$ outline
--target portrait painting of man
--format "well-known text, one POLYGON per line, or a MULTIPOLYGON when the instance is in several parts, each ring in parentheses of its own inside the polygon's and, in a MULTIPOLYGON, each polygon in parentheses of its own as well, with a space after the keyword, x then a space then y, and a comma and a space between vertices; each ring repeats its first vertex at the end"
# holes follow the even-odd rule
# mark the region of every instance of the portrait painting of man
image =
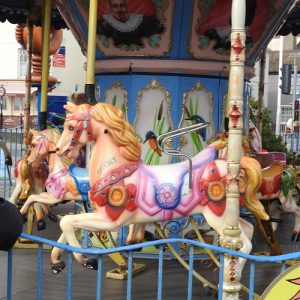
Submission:
POLYGON ((141 1, 137 0, 105 0, 99 2, 97 30, 98 38, 98 45, 101 51, 106 55, 140 55, 163 56, 168 48, 170 47, 171 21, 169 17, 172 13, 174 4, 169 1, 163 0, 154 1, 150 0, 141 1))
MULTIPOLYGON (((194 0, 193 13, 189 51, 193 56, 195 58, 222 60, 228 60, 230 54, 231 40, 231 8, 232 0, 213 0, 208 2, 205 0, 194 0)), ((246 0, 245 33, 246 33, 245 48, 247 56, 263 36, 266 26, 276 15, 277 8, 282 4, 283 0, 246 0)))
POLYGON ((164 30, 164 25, 156 18, 154 7, 149 7, 143 14, 139 13, 129 13, 127 0, 108 0, 108 3, 112 13, 103 14, 98 23, 98 33, 107 37, 111 37, 115 46, 118 47, 134 45, 139 47, 143 47, 143 38, 149 38, 156 34, 161 34, 164 30))

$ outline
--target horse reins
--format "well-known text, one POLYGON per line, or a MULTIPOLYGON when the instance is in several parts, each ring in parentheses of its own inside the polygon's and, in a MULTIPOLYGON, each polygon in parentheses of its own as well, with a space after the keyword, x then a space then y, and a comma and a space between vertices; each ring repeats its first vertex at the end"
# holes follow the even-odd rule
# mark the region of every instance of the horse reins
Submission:
POLYGON ((76 129, 73 135, 71 140, 70 147, 74 147, 75 146, 79 143, 79 139, 84 129, 85 130, 87 131, 87 138, 88 142, 92 141, 92 131, 91 122, 89 122, 91 108, 88 108, 86 112, 72 113, 70 118, 66 118, 70 120, 74 120, 78 121, 78 124, 76 129))

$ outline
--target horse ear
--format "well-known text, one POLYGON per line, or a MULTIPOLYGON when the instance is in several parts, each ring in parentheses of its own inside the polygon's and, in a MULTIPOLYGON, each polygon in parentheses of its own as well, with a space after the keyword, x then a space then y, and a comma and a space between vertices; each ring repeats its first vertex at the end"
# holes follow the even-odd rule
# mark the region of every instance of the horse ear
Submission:
POLYGON ((78 110, 78 106, 77 105, 73 103, 68 101, 67 104, 66 104, 63 106, 66 111, 70 113, 73 113, 78 110))

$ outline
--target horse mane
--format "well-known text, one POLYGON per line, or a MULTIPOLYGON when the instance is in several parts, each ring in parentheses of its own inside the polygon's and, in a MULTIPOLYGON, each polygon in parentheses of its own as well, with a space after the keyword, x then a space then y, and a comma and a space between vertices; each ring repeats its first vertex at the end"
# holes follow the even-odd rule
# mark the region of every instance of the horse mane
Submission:
POLYGON ((20 163, 20 169, 21 189, 21 193, 19 197, 20 200, 26 200, 29 196, 31 193, 33 186, 33 172, 32 167, 28 164, 27 160, 29 156, 30 152, 29 151, 25 153, 24 157, 20 160, 19 165, 20 163))
POLYGON ((116 144, 120 147, 120 154, 126 159, 132 161, 136 161, 140 160, 141 154, 141 145, 139 140, 137 139, 135 131, 133 128, 124 118, 123 112, 119 108, 108 103, 100 102, 91 108, 91 117, 98 121, 103 123, 108 128, 111 133, 111 137, 116 144))
POLYGON ((240 162, 241 167, 245 170, 247 178, 246 188, 245 192, 244 203, 245 207, 256 216, 263 220, 268 220, 269 218, 268 214, 265 211, 263 206, 258 198, 257 190, 260 188, 262 180, 261 169, 260 165, 258 161, 248 156, 242 156, 240 162))
MULTIPOLYGON (((41 131, 37 130, 30 130, 30 132, 29 132, 32 136, 31 141, 33 137, 34 136, 41 135, 45 137, 48 140, 49 146, 54 147, 56 147, 56 145, 61 135, 61 132, 56 128, 48 128, 46 129, 41 131)), ((61 159, 64 167, 68 167, 71 165, 72 161, 71 159, 66 156, 60 156, 61 159)), ((51 150, 50 147, 49 148, 49 150, 51 150)))

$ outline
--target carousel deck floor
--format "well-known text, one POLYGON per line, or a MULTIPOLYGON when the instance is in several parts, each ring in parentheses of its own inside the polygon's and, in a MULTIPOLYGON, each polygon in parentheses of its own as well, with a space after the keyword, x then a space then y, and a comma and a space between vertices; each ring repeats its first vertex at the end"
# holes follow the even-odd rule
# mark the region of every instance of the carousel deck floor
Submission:
MULTIPOLYGON (((13 291, 12 300, 29 300, 36 299, 36 285, 37 251, 32 249, 14 249, 13 254, 13 291)), ((162 300, 180 300, 187 299, 187 281, 188 275, 184 268, 176 261, 165 260, 163 268, 163 289, 162 300)), ((156 260, 134 258, 134 262, 146 263, 146 270, 135 276, 132 281, 132 300, 154 300, 157 296, 157 276, 158 270, 156 260)), ((87 269, 73 262, 72 300, 87 300, 96 298, 96 272, 87 269)), ((67 272, 63 272, 55 276, 51 274, 49 261, 50 259, 50 250, 45 250, 43 256, 43 300, 66 299, 66 276, 67 272)), ((256 264, 255 292, 261 293, 267 286, 280 272, 280 268, 279 264, 266 264, 256 264)), ((127 281, 120 281, 111 279, 107 279, 103 276, 102 281, 102 299, 107 300, 119 300, 126 299, 126 289, 127 281)), ((289 243, 290 233, 293 226, 293 215, 287 214, 283 216, 283 221, 278 228, 277 237, 281 241, 284 252, 295 251, 300 251, 300 243, 289 243)), ((0 251, 0 299, 6 299, 6 272, 7 254, 0 251)), ((47 229, 42 232, 33 232, 37 235, 52 239, 57 239, 60 233, 58 224, 47 220, 47 229)), ((207 296, 201 284, 195 279, 193 279, 193 294, 192 299, 216 299, 215 295, 207 296)), ((214 273, 212 267, 206 268, 198 261, 194 261, 194 267, 209 280, 214 281, 218 276, 216 270, 214 273)), ((114 263, 106 257, 103 262, 103 274, 107 271, 115 268, 114 263)), ((266 249, 258 237, 254 247, 254 251, 262 251, 266 249)), ((248 265, 246 265, 244 274, 242 279, 243 283, 248 284, 248 265)), ((54 213, 60 213, 66 208, 56 207, 53 210, 54 213)), ((240 299, 248 299, 246 294, 242 294, 240 299)))

